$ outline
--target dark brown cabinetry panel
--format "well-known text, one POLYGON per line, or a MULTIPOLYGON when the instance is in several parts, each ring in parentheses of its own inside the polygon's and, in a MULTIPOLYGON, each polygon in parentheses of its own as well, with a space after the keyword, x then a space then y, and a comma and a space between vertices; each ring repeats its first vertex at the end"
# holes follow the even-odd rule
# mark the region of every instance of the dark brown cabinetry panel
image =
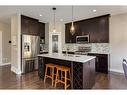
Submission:
POLYGON ((39 33, 40 37, 41 37, 45 38, 45 23, 39 22, 39 33))
POLYGON ((78 32, 78 24, 76 23, 74 23, 75 30, 75 34, 73 36, 70 32, 71 23, 67 24, 65 26, 65 42, 68 43, 76 43, 76 37, 79 33, 78 32))
POLYGON ((96 56, 95 69, 96 72, 107 73, 108 73, 108 55, 106 54, 100 54, 90 53, 87 55, 92 56, 96 56))
POLYGON ((21 32, 22 34, 31 35, 39 35, 38 26, 38 21, 39 20, 35 19, 25 16, 21 15, 21 32))
POLYGON ((68 43, 76 43, 76 36, 79 36, 77 35, 81 36, 89 34, 90 38, 90 43, 108 43, 109 41, 109 15, 103 15, 105 16, 101 16, 93 18, 88 19, 75 22, 74 23, 75 29, 76 31, 74 35, 72 36, 70 33, 70 31, 71 23, 69 23, 65 24, 65 42, 68 43))

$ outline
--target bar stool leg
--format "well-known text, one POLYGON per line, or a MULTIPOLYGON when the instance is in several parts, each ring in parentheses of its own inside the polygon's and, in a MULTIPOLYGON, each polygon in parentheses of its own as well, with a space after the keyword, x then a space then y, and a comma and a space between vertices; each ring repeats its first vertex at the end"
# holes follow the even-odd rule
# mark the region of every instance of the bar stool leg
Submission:
POLYGON ((58 78, 58 71, 57 69, 56 75, 55 84, 55 89, 56 87, 56 86, 58 78))
POLYGON ((71 84, 71 73, 69 69, 69 74, 70 82, 71 84))
POLYGON ((46 67, 44 79, 44 84, 46 80, 47 68, 47 67, 46 67))
POLYGON ((67 76, 67 72, 65 70, 65 91, 67 87, 67 78, 66 80, 67 76))
POLYGON ((52 87, 54 83, 54 68, 52 68, 52 74, 51 72, 52 76, 52 87))

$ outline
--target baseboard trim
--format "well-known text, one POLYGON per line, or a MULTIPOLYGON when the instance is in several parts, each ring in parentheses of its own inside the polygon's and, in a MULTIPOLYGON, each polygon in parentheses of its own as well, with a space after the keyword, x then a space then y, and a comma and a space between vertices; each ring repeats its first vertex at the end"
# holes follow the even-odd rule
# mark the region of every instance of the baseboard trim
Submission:
POLYGON ((110 69, 110 72, 114 72, 124 74, 124 71, 114 69, 110 69))
POLYGON ((17 74, 22 74, 20 73, 22 72, 13 66, 11 66, 11 71, 17 74))
POLYGON ((0 66, 10 65, 11 63, 9 61, 8 63, 4 63, 0 64, 0 66))

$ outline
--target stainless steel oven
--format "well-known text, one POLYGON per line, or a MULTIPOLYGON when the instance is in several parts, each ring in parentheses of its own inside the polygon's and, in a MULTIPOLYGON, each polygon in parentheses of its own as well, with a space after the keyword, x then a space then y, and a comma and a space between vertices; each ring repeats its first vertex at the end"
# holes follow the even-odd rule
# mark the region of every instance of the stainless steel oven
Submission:
POLYGON ((76 36, 76 43, 89 43, 89 35, 84 35, 82 36, 76 36))

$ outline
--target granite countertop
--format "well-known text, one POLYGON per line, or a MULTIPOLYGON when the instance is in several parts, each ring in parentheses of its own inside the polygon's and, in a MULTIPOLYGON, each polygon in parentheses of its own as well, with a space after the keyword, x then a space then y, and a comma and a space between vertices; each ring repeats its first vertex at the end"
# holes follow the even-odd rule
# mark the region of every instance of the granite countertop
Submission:
MULTIPOLYGON (((111 53, 107 52, 102 52, 92 51, 87 53, 91 53, 102 54, 108 54, 109 55, 111 53)), ((70 52, 76 52, 74 51, 67 51, 70 52)), ((62 51, 65 52, 65 50, 62 51)))
POLYGON ((91 53, 102 54, 109 54, 107 55, 111 54, 107 52, 96 52, 92 51, 87 53, 91 53))
POLYGON ((40 54, 37 56, 44 57, 53 58, 58 59, 70 61, 77 62, 84 63, 91 60, 97 58, 94 56, 80 55, 75 55, 71 54, 67 55, 63 54, 59 54, 55 53, 57 54, 40 54))

